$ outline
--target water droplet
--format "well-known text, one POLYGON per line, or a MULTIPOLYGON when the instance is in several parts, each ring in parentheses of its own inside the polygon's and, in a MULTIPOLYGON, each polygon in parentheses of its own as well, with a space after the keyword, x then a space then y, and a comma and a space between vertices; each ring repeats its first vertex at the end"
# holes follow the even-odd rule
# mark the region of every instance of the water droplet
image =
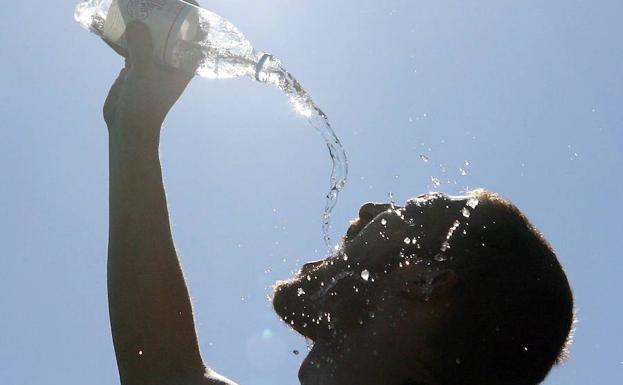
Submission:
POLYGON ((465 206, 462 210, 462 214, 465 218, 469 218, 471 214, 471 213, 465 206))
POLYGON ((306 294, 303 288, 298 288, 297 291, 297 296, 299 296, 299 297, 306 294))
POLYGON ((373 312, 369 312, 369 318, 375 318, 375 313, 373 312))
POLYGON ((466 170, 463 168, 459 168, 459 171, 462 176, 466 176, 468 174, 466 170))
POLYGON ((470 198, 467 203, 467 206, 471 207, 473 209, 477 207, 479 203, 479 200, 476 198, 470 198))
POLYGON ((138 353, 139 356, 142 356, 143 355, 143 351, 141 350, 139 350, 138 353))
POLYGON ((455 220, 453 224, 450 229, 449 229, 447 234, 446 237, 447 240, 450 240, 456 230, 460 225, 460 222, 457 220, 455 220))
POLYGON ((387 221, 384 217, 381 221, 381 223, 384 227, 385 226, 387 225, 387 221))
MULTIPOLYGON (((439 253, 434 256, 434 259, 438 262, 443 262, 447 260, 447 256, 443 254, 439 253)), ((449 244, 448 247, 449 249, 449 244)))
POLYGON ((425 155, 421 154, 420 157, 420 159, 426 163, 430 162, 429 161, 429 157, 428 157, 425 155))
POLYGON ((404 240, 404 243, 408 245, 411 244, 411 239, 408 237, 407 236, 404 240))
POLYGON ((441 248, 439 249, 443 252, 444 252, 451 248, 451 247, 448 241, 444 241, 442 244, 441 248))
POLYGON ((433 176, 431 176, 431 181, 434 187, 439 187, 440 185, 441 184, 439 179, 433 176))
POLYGON ((370 276, 369 271, 367 270, 363 270, 361 273, 361 278, 366 281, 368 281, 370 276))
POLYGON ((388 198, 390 202, 391 209, 394 210, 395 210, 395 201, 394 194, 391 192, 388 193, 388 198))
POLYGON ((345 261, 347 261, 349 257, 347 256, 349 255, 344 254, 342 259, 345 261))

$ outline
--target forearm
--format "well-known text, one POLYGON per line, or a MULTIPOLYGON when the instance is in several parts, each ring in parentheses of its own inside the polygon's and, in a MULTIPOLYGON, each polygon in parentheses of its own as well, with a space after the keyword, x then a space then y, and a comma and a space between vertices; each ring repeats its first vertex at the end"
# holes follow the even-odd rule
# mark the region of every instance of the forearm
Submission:
POLYGON ((159 127, 136 127, 126 124, 110 129, 110 215, 108 279, 110 316, 116 353, 123 384, 151 382, 146 376, 162 379, 171 376, 193 376, 202 374, 203 366, 199 352, 190 301, 172 238, 158 152, 159 127))

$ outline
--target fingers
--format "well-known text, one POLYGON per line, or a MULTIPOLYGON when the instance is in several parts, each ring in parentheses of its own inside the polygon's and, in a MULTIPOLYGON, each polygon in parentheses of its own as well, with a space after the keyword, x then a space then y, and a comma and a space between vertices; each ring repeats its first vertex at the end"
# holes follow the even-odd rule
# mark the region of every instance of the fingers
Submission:
POLYGON ((127 25, 126 30, 126 38, 128 45, 129 56, 128 56, 131 66, 137 73, 142 74, 146 73, 152 67, 154 62, 153 55, 153 45, 149 30, 141 21, 134 20, 127 25))

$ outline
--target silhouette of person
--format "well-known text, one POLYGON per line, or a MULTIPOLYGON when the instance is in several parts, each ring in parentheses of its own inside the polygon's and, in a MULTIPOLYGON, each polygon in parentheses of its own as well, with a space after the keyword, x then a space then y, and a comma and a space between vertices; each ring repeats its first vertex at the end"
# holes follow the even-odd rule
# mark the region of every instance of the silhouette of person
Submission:
MULTIPOLYGON (((298 372, 302 385, 527 385, 540 383, 564 353, 573 323, 573 298, 566 276, 551 247, 514 205, 495 194, 480 189, 456 198, 438 193, 425 194, 407 201, 405 205, 364 203, 343 240, 341 249, 326 260, 305 264, 296 276, 275 286, 273 306, 281 318, 301 334, 313 340, 314 345, 298 372)), ((160 128, 166 116, 193 76, 154 64, 149 30, 142 24, 134 21, 126 29, 128 47, 126 65, 112 86, 103 110, 109 133, 110 173, 110 216, 108 270, 109 309, 115 351, 122 385, 151 384, 184 385, 234 383, 205 366, 199 351, 189 296, 172 238, 159 157, 160 128)))

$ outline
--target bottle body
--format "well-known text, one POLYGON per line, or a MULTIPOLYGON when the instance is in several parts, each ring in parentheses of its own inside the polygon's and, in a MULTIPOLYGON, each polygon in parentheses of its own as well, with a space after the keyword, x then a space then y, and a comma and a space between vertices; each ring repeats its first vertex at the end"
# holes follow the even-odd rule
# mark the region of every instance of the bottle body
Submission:
POLYGON ((75 16, 77 21, 85 28, 97 34, 109 42, 126 49, 125 28, 130 22, 137 20, 145 24, 150 31, 154 48, 154 58, 157 62, 208 78, 228 78, 240 76, 254 76, 257 64, 262 54, 256 53, 248 40, 234 25, 224 18, 214 13, 180 0, 85 0, 77 6, 75 16))

